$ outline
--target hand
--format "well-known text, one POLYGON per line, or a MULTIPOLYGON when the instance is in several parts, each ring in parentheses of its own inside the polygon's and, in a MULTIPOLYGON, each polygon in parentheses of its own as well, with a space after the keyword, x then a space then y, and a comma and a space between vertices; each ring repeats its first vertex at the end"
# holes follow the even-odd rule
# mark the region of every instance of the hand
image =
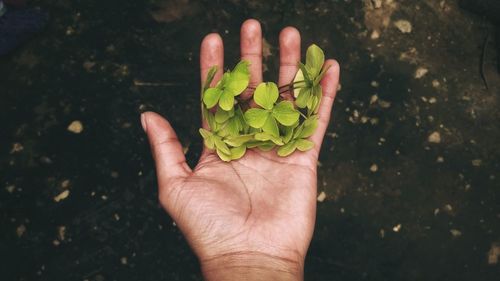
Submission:
MULTIPOLYGON (((200 261, 203 274, 207 280, 302 280, 304 261, 312 236, 315 220, 317 188, 317 161, 323 137, 327 128, 339 78, 339 64, 333 60, 326 60, 325 65, 331 66, 322 81, 323 95, 319 111, 319 125, 314 135, 310 139, 316 144, 312 150, 305 152, 297 151, 290 156, 284 158, 277 156, 275 151, 263 152, 257 149, 248 150, 243 158, 227 163, 220 160, 214 152, 205 148, 194 171, 187 165, 183 151, 174 131, 168 122, 157 114, 148 112, 142 114, 141 121, 148 136, 156 166, 161 204, 178 225, 200 261)), ((250 88, 262 82, 262 37, 260 23, 255 20, 246 20, 241 29, 241 57, 251 63, 250 88)), ((280 33, 280 64, 279 85, 285 85, 292 81, 298 69, 297 64, 300 60, 300 34, 294 27, 287 27, 280 33)), ((220 79, 223 71, 223 43, 219 34, 208 34, 202 42, 200 59, 202 84, 210 67, 217 65, 219 70, 213 83, 220 79)), ((252 94, 247 92, 242 95, 249 99, 252 94)))

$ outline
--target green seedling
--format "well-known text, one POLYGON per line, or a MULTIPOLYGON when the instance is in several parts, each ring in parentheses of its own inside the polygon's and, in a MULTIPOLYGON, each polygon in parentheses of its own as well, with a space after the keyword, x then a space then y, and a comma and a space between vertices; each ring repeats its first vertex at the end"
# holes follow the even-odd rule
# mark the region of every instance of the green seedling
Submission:
POLYGON ((249 63, 245 61, 239 62, 232 71, 227 71, 215 87, 210 87, 217 71, 217 67, 212 67, 208 72, 206 81, 202 89, 202 113, 207 129, 200 128, 200 133, 204 140, 204 144, 207 148, 215 151, 221 160, 228 162, 243 157, 247 150, 257 148, 263 151, 269 151, 277 148, 277 155, 284 157, 290 155, 296 150, 305 151, 312 149, 315 144, 307 138, 313 135, 318 125, 318 118, 317 113, 322 95, 322 90, 320 82, 327 70, 324 66, 324 53, 317 45, 311 45, 307 51, 305 64, 298 62, 299 69, 292 83, 279 88, 272 82, 263 82, 256 87, 253 96, 253 100, 258 107, 249 108, 248 102, 235 98, 247 89, 249 81, 249 63), (279 96, 282 89, 292 91, 295 101, 286 100, 279 96))
POLYGON ((300 114, 294 107, 293 103, 289 101, 283 101, 277 102, 279 95, 278 88, 275 83, 271 82, 266 83, 261 83, 255 90, 253 98, 256 104, 263 108, 252 108, 246 111, 244 115, 246 122, 250 127, 263 130, 261 131, 270 137, 264 140, 273 140, 272 137, 279 138, 280 134, 278 126, 278 123, 284 126, 290 126, 294 124, 299 120, 300 114))
POLYGON ((220 108, 226 111, 230 111, 234 105, 235 97, 241 94, 248 86, 250 76, 248 67, 250 62, 244 61, 239 62, 233 70, 226 72, 216 86, 212 88, 210 87, 204 91, 203 101, 207 108, 211 108, 218 104, 219 104, 220 108))
POLYGON ((324 53, 319 47, 313 44, 308 49, 306 55, 306 64, 299 63, 299 70, 297 73, 293 82, 295 86, 294 89, 294 96, 297 100, 295 102, 298 108, 307 108, 309 113, 316 114, 318 110, 322 95, 322 90, 320 82, 328 69, 323 67, 324 61, 324 53))

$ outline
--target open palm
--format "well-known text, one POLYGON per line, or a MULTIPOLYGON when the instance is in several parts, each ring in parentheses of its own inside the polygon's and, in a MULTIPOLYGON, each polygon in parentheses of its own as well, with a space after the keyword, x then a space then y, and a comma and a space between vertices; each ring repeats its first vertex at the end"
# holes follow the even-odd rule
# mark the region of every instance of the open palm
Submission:
MULTIPOLYGON (((204 266, 209 267, 213 264, 227 263, 226 257, 240 257, 253 256, 269 258, 285 264, 290 263, 297 265, 297 270, 301 270, 314 228, 316 205, 316 168, 319 149, 330 118, 330 114, 338 83, 339 65, 333 60, 327 60, 325 64, 331 66, 321 83, 323 87, 323 97, 319 112, 319 125, 314 135, 310 138, 315 144, 314 149, 304 152, 298 151, 286 158, 277 156, 275 151, 265 152, 255 149, 248 150, 244 157, 236 161, 222 162, 215 153, 205 148, 196 167, 192 170, 186 163, 182 148, 170 124, 157 114, 150 112, 144 113, 141 120, 149 139, 156 164, 159 188, 159 195, 162 205, 176 222, 204 266)), ((241 32, 241 58, 250 61, 250 86, 254 87, 262 81, 262 35, 260 25, 256 20, 248 20, 243 24, 241 32)), ((280 33, 280 66, 279 85, 285 85, 292 81, 297 70, 297 64, 300 60, 300 34, 295 28, 287 27, 280 33)), ((210 67, 216 65, 223 68, 223 45, 220 36, 216 34, 210 34, 202 41, 201 52, 201 70, 202 84, 210 67)), ((220 70, 212 83, 216 83, 220 78, 222 72, 220 70)), ((249 89, 242 98, 250 98, 252 94, 249 89)))

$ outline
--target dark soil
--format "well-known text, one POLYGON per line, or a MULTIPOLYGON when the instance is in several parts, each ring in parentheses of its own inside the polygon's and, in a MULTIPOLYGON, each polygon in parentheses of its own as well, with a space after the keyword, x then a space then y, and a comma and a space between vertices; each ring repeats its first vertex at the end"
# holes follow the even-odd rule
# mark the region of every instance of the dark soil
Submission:
POLYGON ((239 60, 239 27, 245 19, 252 17, 261 20, 270 55, 265 57, 265 79, 276 80, 278 71, 277 33, 285 26, 292 25, 301 30, 304 50, 311 42, 320 45, 329 57, 338 58, 342 69, 342 83, 320 158, 318 192, 325 192, 326 199, 319 203, 315 234, 306 263, 306 280, 472 280, 493 281, 499 279, 500 267, 493 254, 500 241, 500 76, 497 72, 493 25, 487 20, 460 9, 454 0, 287 1, 215 1, 165 0, 147 1, 48 0, 31 2, 50 12, 51 21, 46 30, 0 61, 0 280, 201 280, 197 262, 179 231, 157 203, 153 161, 139 121, 139 113, 146 109, 155 110, 170 119, 187 151, 189 162, 195 164, 202 146, 197 130, 199 125, 199 45, 204 34, 218 31, 224 38, 227 67, 239 60), (70 132, 67 126, 78 120, 83 127, 80 133, 70 132))

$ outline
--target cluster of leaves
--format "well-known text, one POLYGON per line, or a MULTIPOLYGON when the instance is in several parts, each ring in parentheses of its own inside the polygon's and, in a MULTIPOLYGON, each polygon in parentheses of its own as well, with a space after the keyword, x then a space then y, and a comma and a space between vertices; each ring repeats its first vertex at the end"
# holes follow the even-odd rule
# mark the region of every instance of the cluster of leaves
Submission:
POLYGON ((229 161, 239 159, 245 154, 247 149, 256 148, 266 151, 276 148, 279 156, 288 156, 296 150, 305 151, 314 148, 314 143, 307 139, 313 135, 318 124, 318 118, 317 114, 322 95, 322 90, 320 82, 327 69, 323 68, 324 60, 324 53, 317 45, 311 45, 308 49, 306 55, 306 64, 299 63, 299 69, 293 82, 280 88, 273 82, 263 82, 256 87, 253 96, 253 101, 260 107, 248 108, 248 103, 238 98, 248 87, 250 75, 248 61, 240 61, 232 71, 226 71, 215 87, 209 87, 217 71, 217 67, 211 67, 202 90, 202 113, 209 130, 201 128, 199 133, 203 136, 205 147, 214 150, 223 161, 229 161), (280 90, 293 92, 294 101, 286 100, 280 97, 280 90))

